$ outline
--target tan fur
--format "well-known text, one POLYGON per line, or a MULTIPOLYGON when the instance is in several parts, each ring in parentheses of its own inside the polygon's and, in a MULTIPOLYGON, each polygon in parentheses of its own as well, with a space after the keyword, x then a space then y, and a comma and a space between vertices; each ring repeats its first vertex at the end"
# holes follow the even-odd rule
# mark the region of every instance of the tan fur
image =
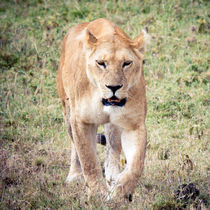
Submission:
POLYGON ((145 125, 146 109, 145 84, 142 65, 145 41, 145 34, 141 33, 136 39, 132 40, 119 27, 105 19, 98 19, 92 22, 80 24, 70 29, 64 39, 63 44, 57 79, 58 92, 61 99, 68 132, 72 140, 72 146, 71 165, 69 174, 67 178, 67 182, 71 182, 83 174, 89 189, 89 195, 99 192, 105 196, 110 192, 111 197, 115 198, 120 196, 126 196, 130 193, 132 194, 143 169, 146 145, 146 129, 145 125), (106 124, 107 150, 107 159, 105 165, 106 183, 103 177, 96 156, 96 137, 97 127, 102 124, 106 124), (102 98, 108 99, 114 94, 106 86, 116 86, 123 85, 120 89, 116 91, 116 96, 120 99, 126 98, 127 101, 124 107, 108 106, 102 104, 102 98), (123 149, 127 162, 126 168, 120 174, 120 158, 121 148, 123 149), (106 65, 105 69, 96 63, 96 59, 105 61, 106 65), (132 61, 131 65, 122 69, 123 61, 132 61))

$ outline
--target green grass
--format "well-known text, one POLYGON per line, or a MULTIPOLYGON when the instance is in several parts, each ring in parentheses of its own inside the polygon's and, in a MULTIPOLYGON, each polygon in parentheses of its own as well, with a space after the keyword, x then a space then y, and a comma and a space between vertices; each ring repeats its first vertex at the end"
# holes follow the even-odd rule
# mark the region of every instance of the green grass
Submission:
MULTIPOLYGON (((210 6, 208 0, 141 0, 89 1, 39 0, 25 1, 21 0, 11 1, 2 0, 0 4, 0 38, 1 94, 0 183, 0 209, 32 208, 69 209, 95 209, 99 208, 106 209, 114 208, 125 209, 170 209, 181 208, 174 198, 174 192, 180 184, 193 182, 200 191, 198 201, 188 203, 188 208, 196 208, 196 202, 204 209, 209 205, 208 173, 210 168, 209 163, 209 107, 210 103, 209 94, 209 86, 210 74, 208 67, 210 62, 209 51, 210 6), (138 35, 144 27, 148 27, 152 40, 147 49, 145 64, 145 75, 147 86, 148 116, 147 114, 148 145, 144 173, 138 184, 132 203, 117 204, 111 203, 107 204, 96 201, 88 204, 84 181, 66 187, 64 181, 69 170, 70 144, 64 125, 61 106, 56 89, 56 77, 61 47, 61 42, 65 34, 70 27, 78 23, 93 20, 100 17, 106 17, 119 25, 133 38, 138 35)), ((100 162, 104 163, 105 147, 98 146, 100 162)))

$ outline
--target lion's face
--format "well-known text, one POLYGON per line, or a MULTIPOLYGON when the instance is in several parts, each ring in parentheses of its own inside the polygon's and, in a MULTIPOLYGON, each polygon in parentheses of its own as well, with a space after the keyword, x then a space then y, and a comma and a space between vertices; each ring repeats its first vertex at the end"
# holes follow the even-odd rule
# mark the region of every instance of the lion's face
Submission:
POLYGON ((89 53, 86 58, 87 66, 87 75, 90 81, 98 90, 102 100, 103 105, 108 106, 110 105, 115 106, 124 106, 128 97, 128 91, 139 79, 141 75, 142 67, 143 55, 136 49, 131 46, 126 42, 121 39, 115 39, 114 42, 106 41, 99 44, 89 51, 89 53))

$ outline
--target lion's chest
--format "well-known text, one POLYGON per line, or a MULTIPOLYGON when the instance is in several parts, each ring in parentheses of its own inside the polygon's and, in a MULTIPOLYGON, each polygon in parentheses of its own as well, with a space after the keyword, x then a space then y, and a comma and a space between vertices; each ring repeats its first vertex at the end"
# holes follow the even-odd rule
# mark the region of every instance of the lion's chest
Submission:
POLYGON ((104 107, 104 112, 108 114, 109 116, 109 122, 122 128, 127 129, 134 129, 136 127, 138 119, 138 113, 133 110, 132 111, 127 109, 126 107, 117 107, 107 106, 109 107, 104 107))
POLYGON ((122 128, 128 129, 132 129, 137 125, 139 118, 138 110, 135 110, 135 108, 129 109, 125 106, 126 107, 105 106, 102 104, 100 96, 96 95, 95 96, 90 99, 92 100, 88 100, 84 98, 80 101, 80 109, 78 109, 79 114, 82 121, 89 124, 94 124, 98 125, 107 123, 111 123, 116 125, 122 128))
POLYGON ((80 110, 78 110, 80 117, 81 118, 83 122, 90 124, 98 124, 96 125, 104 124, 109 122, 109 115, 103 111, 103 106, 99 97, 94 97, 90 99, 92 100, 86 100, 84 97, 80 102, 80 110))

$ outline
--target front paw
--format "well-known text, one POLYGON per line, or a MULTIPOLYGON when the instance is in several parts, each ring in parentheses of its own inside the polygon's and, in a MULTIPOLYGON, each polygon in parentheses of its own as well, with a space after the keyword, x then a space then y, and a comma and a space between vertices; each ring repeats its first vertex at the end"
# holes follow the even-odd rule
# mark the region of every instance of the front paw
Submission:
POLYGON ((124 191, 126 190, 122 188, 124 187, 122 186, 118 186, 114 188, 114 190, 110 193, 110 197, 109 197, 108 201, 112 201, 116 203, 128 202, 132 202, 133 196, 132 197, 133 193, 131 192, 124 191))
POLYGON ((70 184, 71 183, 82 179, 82 172, 76 172, 72 173, 69 173, 65 181, 66 184, 70 184))
POLYGON ((122 173, 118 178, 118 179, 115 185, 112 186, 110 195, 113 200, 122 200, 132 201, 132 195, 134 190, 137 183, 137 179, 132 178, 132 174, 126 173, 122 173))

